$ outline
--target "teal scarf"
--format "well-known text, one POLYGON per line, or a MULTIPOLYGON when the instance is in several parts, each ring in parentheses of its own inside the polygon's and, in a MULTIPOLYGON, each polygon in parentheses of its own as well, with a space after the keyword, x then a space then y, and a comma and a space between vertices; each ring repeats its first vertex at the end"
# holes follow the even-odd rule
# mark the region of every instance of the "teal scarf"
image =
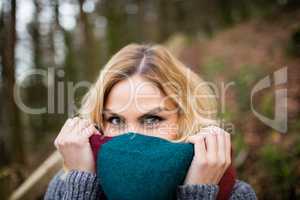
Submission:
POLYGON ((101 146, 101 150, 97 157, 97 173, 103 190, 109 200, 172 200, 176 199, 176 189, 178 185, 183 183, 184 179, 193 157, 194 152, 192 144, 186 143, 173 143, 161 138, 130 132, 115 137, 101 146))
MULTIPOLYGON (((112 137, 95 134, 91 136, 90 141, 96 163, 97 176, 99 181, 99 184, 105 193, 101 193, 100 199, 117 200, 172 200, 176 199, 176 190, 178 185, 183 184, 184 179, 193 157, 194 151, 194 145, 189 143, 174 143, 164 139, 152 136, 129 132, 118 136, 112 137)), ((232 165, 227 169, 219 183, 219 190, 217 200, 228 200, 235 183, 236 173, 232 165)))

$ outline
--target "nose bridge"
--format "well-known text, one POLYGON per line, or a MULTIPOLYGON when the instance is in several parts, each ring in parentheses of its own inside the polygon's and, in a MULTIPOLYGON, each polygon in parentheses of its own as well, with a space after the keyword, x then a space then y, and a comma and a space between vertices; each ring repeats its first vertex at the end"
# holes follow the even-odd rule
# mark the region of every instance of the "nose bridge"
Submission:
POLYGON ((132 132, 139 132, 140 130, 139 124, 138 123, 134 121, 131 121, 127 123, 127 125, 126 129, 128 129, 125 131, 132 132))

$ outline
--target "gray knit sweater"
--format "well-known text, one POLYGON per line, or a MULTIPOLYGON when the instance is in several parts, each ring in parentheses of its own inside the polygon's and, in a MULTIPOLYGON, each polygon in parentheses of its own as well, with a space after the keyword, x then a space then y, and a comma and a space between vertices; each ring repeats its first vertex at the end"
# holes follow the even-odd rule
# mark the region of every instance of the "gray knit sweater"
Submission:
MULTIPOLYGON (((91 173, 82 171, 72 170, 65 174, 61 169, 52 179, 49 184, 47 191, 44 197, 45 200, 87 200, 85 199, 94 200, 99 200, 99 197, 102 191, 98 184, 97 178, 96 174, 91 173)), ((177 200, 212 200, 216 198, 219 189, 218 185, 208 184, 193 184, 189 185, 182 185, 178 186, 177 191, 177 200)), ((237 180, 234 186, 233 190, 231 194, 230 200, 257 200, 256 195, 254 191, 250 185, 242 181, 237 180)))

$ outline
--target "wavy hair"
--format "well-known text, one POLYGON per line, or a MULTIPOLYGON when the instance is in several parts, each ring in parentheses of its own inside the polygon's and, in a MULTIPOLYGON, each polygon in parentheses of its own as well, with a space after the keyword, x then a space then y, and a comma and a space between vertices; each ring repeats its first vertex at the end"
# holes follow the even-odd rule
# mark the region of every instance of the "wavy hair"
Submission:
POLYGON ((86 118, 97 124, 100 129, 103 127, 103 111, 107 97, 110 91, 115 84, 133 75, 140 75, 153 83, 168 97, 174 102, 177 107, 178 117, 178 133, 175 141, 181 141, 185 140, 187 136, 195 134, 202 128, 208 125, 216 125, 217 107, 217 101, 213 91, 206 82, 200 78, 197 74, 187 67, 170 53, 166 48, 161 45, 139 44, 129 44, 121 49, 114 55, 111 58, 101 71, 96 81, 91 87, 84 97, 79 112, 80 117, 86 118))

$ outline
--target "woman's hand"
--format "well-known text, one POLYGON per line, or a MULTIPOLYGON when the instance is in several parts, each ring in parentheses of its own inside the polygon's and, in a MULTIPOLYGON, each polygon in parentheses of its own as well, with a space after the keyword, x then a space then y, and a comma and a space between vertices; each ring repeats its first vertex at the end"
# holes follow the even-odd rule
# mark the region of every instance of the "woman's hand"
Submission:
POLYGON ((54 144, 62 156, 63 158, 65 167, 69 170, 78 170, 91 172, 95 173, 95 163, 89 141, 89 137, 95 133, 100 134, 94 126, 94 125, 87 120, 78 118, 80 117, 74 117, 76 118, 71 118, 66 121, 60 132, 56 138, 54 144))
POLYGON ((210 126, 200 130, 198 134, 188 137, 188 141, 194 144, 194 152, 195 152, 193 160, 191 164, 184 182, 184 184, 218 184, 224 173, 228 167, 231 163, 231 147, 230 134, 218 127, 214 126, 210 126))

